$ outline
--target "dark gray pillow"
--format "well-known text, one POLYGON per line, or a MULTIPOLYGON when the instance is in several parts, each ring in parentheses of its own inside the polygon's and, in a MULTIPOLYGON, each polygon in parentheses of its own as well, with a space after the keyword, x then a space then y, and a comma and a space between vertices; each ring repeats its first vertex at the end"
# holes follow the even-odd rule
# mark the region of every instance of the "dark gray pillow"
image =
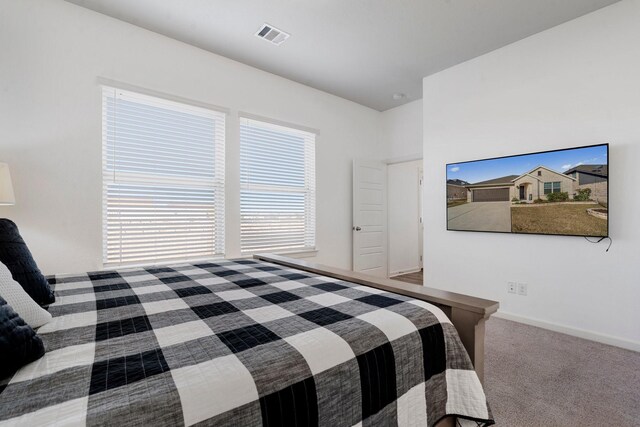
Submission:
POLYGON ((45 351, 42 340, 37 336, 35 331, 28 325, 24 321, 6 302, 1 296, 0 298, 0 379, 10 376, 21 367, 29 363, 42 357, 45 351))
POLYGON ((41 305, 47 305, 53 303, 55 300, 54 294, 48 282, 42 274, 26 244, 20 235, 19 231, 15 223, 8 219, 0 219, 0 260, 10 271, 14 280, 18 282, 31 297, 35 301, 41 305))

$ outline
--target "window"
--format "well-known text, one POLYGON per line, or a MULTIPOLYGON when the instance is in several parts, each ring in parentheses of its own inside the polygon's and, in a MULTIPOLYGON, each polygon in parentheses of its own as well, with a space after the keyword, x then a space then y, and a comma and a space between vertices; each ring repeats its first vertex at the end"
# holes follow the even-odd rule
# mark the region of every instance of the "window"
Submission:
POLYGON ((542 171, 540 170, 537 171, 537 176, 542 176, 542 171))
POLYGON ((315 248, 315 134, 308 132, 246 118, 240 118, 240 168, 241 190, 241 253, 272 251, 311 250, 315 248))
POLYGON ((561 182, 545 182, 544 185, 544 194, 557 193, 561 192, 561 182))
POLYGON ((225 113, 113 88, 104 87, 103 92, 103 261, 105 265, 145 264, 161 261, 201 259, 224 254, 224 151, 225 113))

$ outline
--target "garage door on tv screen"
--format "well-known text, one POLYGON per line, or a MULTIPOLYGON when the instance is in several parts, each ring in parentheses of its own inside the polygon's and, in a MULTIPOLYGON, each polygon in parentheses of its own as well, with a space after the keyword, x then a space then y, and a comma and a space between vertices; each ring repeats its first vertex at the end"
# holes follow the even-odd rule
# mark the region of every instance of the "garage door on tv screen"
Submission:
POLYGON ((598 237, 608 237, 608 144, 596 145, 456 163, 446 165, 447 230, 564 235, 598 237))

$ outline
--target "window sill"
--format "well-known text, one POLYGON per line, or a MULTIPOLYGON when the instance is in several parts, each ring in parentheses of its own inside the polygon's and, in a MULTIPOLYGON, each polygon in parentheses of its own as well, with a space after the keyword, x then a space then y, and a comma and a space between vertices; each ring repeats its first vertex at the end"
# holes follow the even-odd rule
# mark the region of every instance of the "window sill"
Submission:
POLYGON ((109 270, 117 270, 136 269, 149 267, 173 265, 189 264, 217 261, 226 259, 225 255, 220 254, 202 258, 191 258, 179 259, 161 260, 139 263, 124 263, 120 264, 112 263, 102 263, 102 271, 109 270))
POLYGON ((266 253, 270 253, 275 255, 290 256, 294 258, 309 258, 317 256, 318 252, 317 248, 311 248, 307 249, 303 249, 288 251, 259 251, 248 253, 243 254, 241 258, 252 258, 254 254, 266 253))
POLYGON ((292 251, 279 252, 275 252, 276 255, 291 256, 295 258, 308 258, 317 256, 318 252, 318 250, 314 248, 315 249, 308 249, 292 251))

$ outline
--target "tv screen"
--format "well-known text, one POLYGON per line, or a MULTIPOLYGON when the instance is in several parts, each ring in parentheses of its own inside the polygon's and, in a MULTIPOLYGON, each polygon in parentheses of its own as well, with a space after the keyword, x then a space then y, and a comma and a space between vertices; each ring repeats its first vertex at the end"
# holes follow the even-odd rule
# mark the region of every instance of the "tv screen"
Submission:
POLYGON ((608 237, 608 144, 596 145, 517 155, 512 156, 446 164, 447 230, 582 236, 589 237, 608 237))

